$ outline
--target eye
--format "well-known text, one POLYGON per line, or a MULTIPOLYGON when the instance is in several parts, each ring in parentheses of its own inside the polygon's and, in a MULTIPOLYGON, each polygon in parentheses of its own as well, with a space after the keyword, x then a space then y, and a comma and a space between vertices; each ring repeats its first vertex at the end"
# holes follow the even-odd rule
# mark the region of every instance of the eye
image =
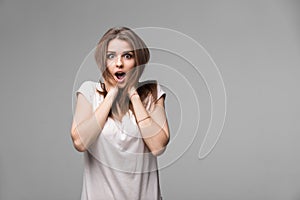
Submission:
POLYGON ((134 56, 128 53, 127 53, 123 55, 125 59, 130 59, 134 56))
POLYGON ((114 58, 114 54, 107 54, 106 58, 109 59, 113 59, 114 58))

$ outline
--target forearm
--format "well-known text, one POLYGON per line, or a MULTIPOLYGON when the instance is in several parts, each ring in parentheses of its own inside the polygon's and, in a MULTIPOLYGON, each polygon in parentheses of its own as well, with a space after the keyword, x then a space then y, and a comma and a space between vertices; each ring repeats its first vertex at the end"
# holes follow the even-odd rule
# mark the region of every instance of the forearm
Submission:
POLYGON ((100 103, 99 107, 95 110, 94 115, 98 124, 99 128, 103 128, 105 124, 111 108, 115 98, 115 95, 113 94, 108 93, 101 104, 100 103))
POLYGON ((101 130, 96 119, 95 115, 92 115, 91 117, 85 120, 80 123, 74 128, 72 129, 71 134, 74 145, 77 150, 81 152, 86 151, 87 149, 93 142, 98 136, 100 134, 101 130))
MULTIPOLYGON (((85 151, 97 138, 101 132, 103 128, 114 100, 114 96, 109 93, 108 93, 101 104, 99 106, 91 115, 89 118, 83 121, 76 126, 72 132, 72 135, 75 147, 77 147, 76 149, 80 151, 85 151)), ((84 117, 78 116, 75 117, 79 118, 83 118, 84 117)))
POLYGON ((143 139, 145 143, 149 149, 153 154, 154 155, 159 155, 165 148, 169 140, 169 139, 168 135, 162 127, 167 126, 166 121, 166 119, 157 114, 149 114, 142 103, 138 95, 132 95, 131 100, 133 107, 136 119, 143 139))

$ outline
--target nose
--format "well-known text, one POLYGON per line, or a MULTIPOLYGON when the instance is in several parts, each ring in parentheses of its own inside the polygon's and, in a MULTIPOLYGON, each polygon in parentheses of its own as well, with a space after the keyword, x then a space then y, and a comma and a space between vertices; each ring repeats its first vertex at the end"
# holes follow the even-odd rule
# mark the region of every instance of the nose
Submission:
POLYGON ((121 56, 118 56, 117 58, 116 65, 118 68, 122 67, 123 65, 122 61, 121 56))

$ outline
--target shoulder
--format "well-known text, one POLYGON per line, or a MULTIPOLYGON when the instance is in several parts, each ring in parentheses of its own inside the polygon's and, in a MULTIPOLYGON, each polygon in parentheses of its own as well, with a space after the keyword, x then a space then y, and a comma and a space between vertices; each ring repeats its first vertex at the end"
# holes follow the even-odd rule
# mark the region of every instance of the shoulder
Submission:
POLYGON ((92 81, 84 81, 80 86, 78 90, 76 92, 76 96, 80 93, 90 102, 92 102, 93 96, 94 95, 97 88, 98 88, 97 84, 99 83, 92 81))
POLYGON ((97 86, 99 83, 92 81, 88 81, 90 80, 86 81, 85 81, 80 85, 79 90, 85 90, 90 92, 93 91, 99 87, 97 86))

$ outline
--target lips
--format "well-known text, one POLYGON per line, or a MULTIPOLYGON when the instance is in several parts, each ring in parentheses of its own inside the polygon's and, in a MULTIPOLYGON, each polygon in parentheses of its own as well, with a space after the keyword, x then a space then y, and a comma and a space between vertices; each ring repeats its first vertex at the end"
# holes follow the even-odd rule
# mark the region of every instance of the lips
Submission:
POLYGON ((125 72, 119 71, 115 73, 116 80, 119 82, 120 82, 124 81, 126 74, 125 72))

